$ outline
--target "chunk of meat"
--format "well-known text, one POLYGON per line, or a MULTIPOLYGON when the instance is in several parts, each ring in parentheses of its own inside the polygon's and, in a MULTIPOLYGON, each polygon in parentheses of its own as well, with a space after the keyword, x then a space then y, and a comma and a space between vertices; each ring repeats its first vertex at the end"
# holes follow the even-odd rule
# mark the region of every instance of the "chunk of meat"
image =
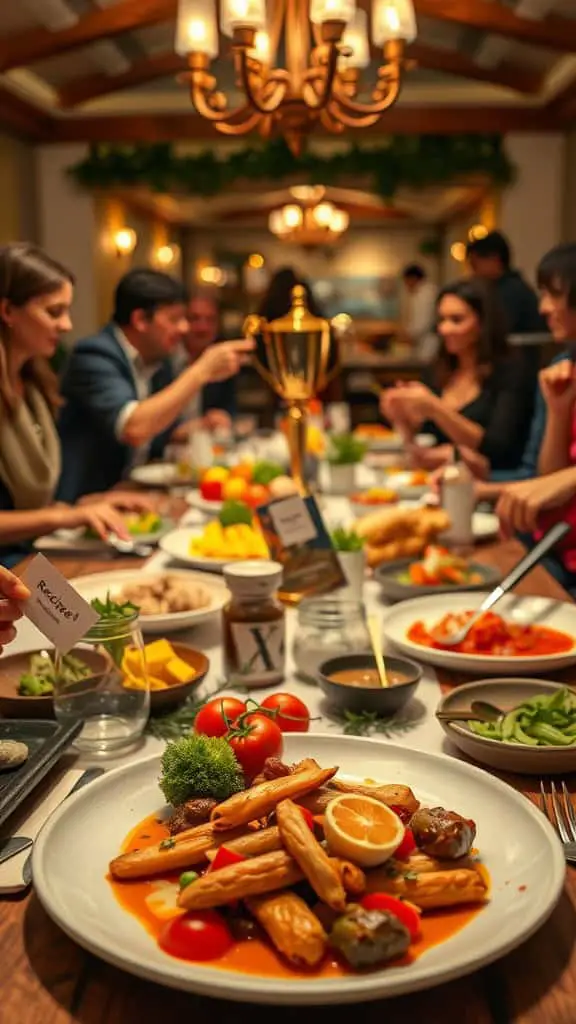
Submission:
POLYGON ((194 798, 178 806, 169 820, 167 824, 171 835, 175 835, 188 829, 203 824, 209 820, 211 812, 218 802, 215 799, 207 797, 194 798))
POLYGON ((453 860, 467 855, 470 851, 476 835, 476 826, 473 821, 464 818, 455 812, 439 807, 435 808, 420 808, 412 817, 410 825, 417 846, 426 853, 434 857, 453 860))

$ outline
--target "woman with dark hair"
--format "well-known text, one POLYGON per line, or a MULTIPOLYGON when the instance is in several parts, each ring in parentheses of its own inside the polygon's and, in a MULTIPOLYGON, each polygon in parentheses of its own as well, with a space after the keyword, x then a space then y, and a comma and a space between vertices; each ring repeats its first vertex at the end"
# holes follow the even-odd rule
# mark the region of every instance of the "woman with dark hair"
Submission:
POLYGON ((292 304, 292 291, 295 286, 300 285, 304 287, 306 294, 306 303, 309 310, 314 316, 320 317, 324 316, 307 281, 298 276, 292 267, 284 267, 275 272, 261 301, 257 311, 258 315, 269 321, 281 318, 290 311, 292 304))
POLYGON ((61 451, 54 418, 62 403, 58 392, 57 379, 48 365, 62 335, 71 329, 70 311, 74 280, 70 271, 30 244, 15 243, 0 248, 0 564, 12 566, 27 553, 31 538, 62 528, 89 526, 104 538, 109 531, 128 537, 122 518, 110 502, 95 501, 80 508, 55 503, 54 498, 61 470, 61 451))
MULTIPOLYGON (((437 330, 441 345, 437 362, 428 382, 400 384, 384 392, 381 398, 381 412, 400 432, 412 438, 417 431, 434 434, 438 446, 422 457, 428 469, 446 462, 449 445, 456 445, 468 450, 472 458, 484 457, 495 470, 516 466, 520 460, 529 429, 534 403, 535 377, 521 351, 509 349, 506 339, 505 320, 492 287, 482 280, 471 278, 458 281, 442 289, 437 300, 437 330)), ((421 451, 412 446, 412 452, 416 457, 421 451)))

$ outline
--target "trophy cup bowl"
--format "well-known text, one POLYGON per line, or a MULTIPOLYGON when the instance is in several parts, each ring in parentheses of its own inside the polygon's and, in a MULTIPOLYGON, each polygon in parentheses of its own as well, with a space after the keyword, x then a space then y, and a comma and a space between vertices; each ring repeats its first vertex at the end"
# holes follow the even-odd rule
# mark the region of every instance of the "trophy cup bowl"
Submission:
POLYGON ((301 494, 308 493, 304 472, 307 434, 308 403, 322 391, 339 370, 337 343, 331 334, 330 321, 312 315, 306 306, 306 290, 301 284, 292 289, 292 306, 287 316, 271 321, 254 315, 247 318, 244 325, 244 336, 253 338, 257 345, 255 364, 261 376, 288 405, 288 442, 292 476, 301 494), (331 355, 336 365, 331 367, 331 355))

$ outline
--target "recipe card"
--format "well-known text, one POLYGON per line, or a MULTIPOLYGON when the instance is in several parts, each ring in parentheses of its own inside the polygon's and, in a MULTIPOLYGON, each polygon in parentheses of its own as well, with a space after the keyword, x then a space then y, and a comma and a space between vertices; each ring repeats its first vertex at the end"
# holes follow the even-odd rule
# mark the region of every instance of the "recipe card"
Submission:
POLYGON ((60 571, 42 555, 38 554, 32 561, 21 578, 31 591, 31 597, 21 604, 24 614, 62 654, 66 654, 98 620, 100 616, 78 593, 67 581, 60 571))
POLYGON ((325 594, 347 585, 347 581, 314 497, 302 497, 297 495, 277 500, 256 510, 271 557, 283 565, 284 573, 280 593, 287 602, 297 604, 304 597, 325 594))

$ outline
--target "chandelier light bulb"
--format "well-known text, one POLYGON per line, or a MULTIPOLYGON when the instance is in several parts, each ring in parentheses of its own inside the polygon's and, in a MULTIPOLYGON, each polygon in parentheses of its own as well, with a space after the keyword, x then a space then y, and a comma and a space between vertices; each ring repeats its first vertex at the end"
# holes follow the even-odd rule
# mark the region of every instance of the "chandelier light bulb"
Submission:
POLYGON ((312 213, 314 220, 319 227, 325 228, 329 228, 331 225, 332 218, 336 210, 331 202, 324 202, 319 204, 313 209, 312 213))
POLYGON ((417 34, 416 20, 412 0, 374 0, 373 7, 373 16, 372 33, 374 44, 383 47, 389 40, 403 40, 408 43, 413 42, 417 34))
POLYGON ((136 233, 133 229, 125 227, 118 230, 114 233, 113 242, 118 256, 123 256, 130 255, 136 247, 137 239, 136 233))
POLYGON ((292 205, 288 205, 283 208, 283 217, 286 227, 291 229, 301 226, 303 219, 303 212, 300 206, 292 205))
POLYGON ((248 28, 258 30, 264 30, 266 26, 266 9, 265 0, 221 0, 221 31, 231 38, 234 34, 235 29, 242 28, 248 28))
POLYGON ((191 53, 203 54, 211 60, 218 56, 218 33, 215 8, 212 0, 180 0, 178 12, 175 47, 176 52, 183 57, 191 53))
POLYGON ((315 24, 320 24, 331 21, 341 21, 347 23, 353 18, 355 12, 356 6, 355 0, 311 0, 310 5, 310 20, 315 24))
POLYGON ((366 11, 358 9, 344 31, 341 41, 342 46, 352 51, 349 56, 339 55, 339 68, 367 68, 370 63, 370 54, 368 34, 368 23, 366 11))

